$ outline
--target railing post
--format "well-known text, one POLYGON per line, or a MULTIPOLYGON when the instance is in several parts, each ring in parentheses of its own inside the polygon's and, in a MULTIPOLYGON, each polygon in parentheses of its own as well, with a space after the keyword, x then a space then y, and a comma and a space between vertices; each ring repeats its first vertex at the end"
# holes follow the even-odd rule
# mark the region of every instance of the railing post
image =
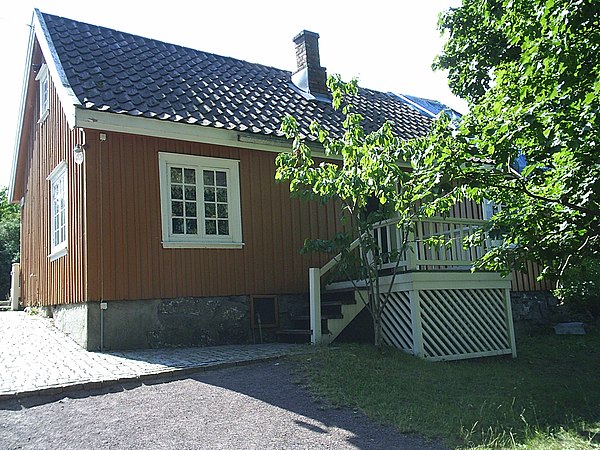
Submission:
POLYGON ((309 268, 309 281, 310 303, 310 317, 311 339, 311 345, 320 344, 322 340, 321 317, 321 285, 320 287, 321 272, 320 268, 309 268))
POLYGON ((421 314, 421 306, 419 290, 413 286, 409 292, 412 328, 413 340, 413 355, 421 358, 424 356, 423 333, 421 314))
POLYGON ((505 311, 506 315, 506 324, 508 332, 509 343, 511 347, 511 353, 513 358, 517 358, 515 335, 513 319, 512 308, 510 293, 510 288, 506 288, 504 291, 505 311))
MULTIPOLYGON (((407 245, 406 254, 406 265, 407 263, 406 271, 415 271, 417 268, 416 259, 417 261, 417 255, 418 249, 414 231, 411 229, 408 233, 407 245)), ((416 222, 414 226, 419 226, 416 222)))
POLYGON ((21 283, 20 279, 21 275, 20 264, 18 263, 12 263, 11 280, 11 288, 10 290, 11 308, 14 312, 15 311, 19 310, 19 305, 21 297, 21 283))

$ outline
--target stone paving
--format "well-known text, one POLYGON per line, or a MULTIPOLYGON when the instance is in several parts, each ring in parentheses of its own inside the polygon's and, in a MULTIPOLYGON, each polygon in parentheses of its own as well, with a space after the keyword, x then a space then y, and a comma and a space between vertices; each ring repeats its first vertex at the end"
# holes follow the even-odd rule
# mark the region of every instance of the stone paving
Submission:
POLYGON ((188 373, 209 367, 233 365, 251 361, 275 358, 307 349, 306 347, 292 344, 272 344, 194 348, 116 351, 101 353, 86 351, 53 326, 50 319, 28 315, 23 312, 0 312, 0 400, 17 396, 56 393, 71 389, 97 388, 106 384, 188 373))

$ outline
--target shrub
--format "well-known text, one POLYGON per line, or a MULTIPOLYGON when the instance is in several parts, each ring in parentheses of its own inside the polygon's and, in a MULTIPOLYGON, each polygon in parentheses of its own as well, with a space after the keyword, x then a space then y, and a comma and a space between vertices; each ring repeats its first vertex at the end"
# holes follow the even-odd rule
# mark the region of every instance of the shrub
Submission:
POLYGON ((567 306, 575 312, 583 312, 595 317, 600 316, 600 258, 590 258, 585 260, 580 264, 576 266, 572 266, 565 271, 562 281, 562 287, 554 291, 555 295, 567 306))

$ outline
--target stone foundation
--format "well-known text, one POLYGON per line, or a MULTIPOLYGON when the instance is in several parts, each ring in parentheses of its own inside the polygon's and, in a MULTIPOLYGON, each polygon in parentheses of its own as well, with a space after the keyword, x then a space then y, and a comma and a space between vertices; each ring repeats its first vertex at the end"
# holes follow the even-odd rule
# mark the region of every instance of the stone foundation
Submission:
POLYGON ((528 292, 510 292, 512 307, 513 318, 516 322, 524 320, 536 323, 546 323, 550 321, 552 313, 551 309, 557 306, 558 301, 554 295, 549 291, 532 291, 528 292))
POLYGON ((54 307, 48 315, 53 317, 55 326, 64 333, 70 337, 79 345, 87 349, 88 331, 88 322, 87 318, 88 314, 88 305, 84 304, 70 304, 68 305, 62 305, 54 307))
MULTIPOLYGON (((54 307, 52 312, 56 326, 87 350, 96 351, 102 348, 106 350, 172 347, 184 347, 273 342, 277 341, 276 328, 253 329, 251 325, 249 296, 229 296, 225 297, 190 297, 171 299, 131 300, 106 302, 106 309, 102 310, 98 301, 72 305, 59 305, 54 307)), ((289 321, 289 317, 305 309, 308 301, 307 295, 277 295, 280 327, 285 327, 289 321)))

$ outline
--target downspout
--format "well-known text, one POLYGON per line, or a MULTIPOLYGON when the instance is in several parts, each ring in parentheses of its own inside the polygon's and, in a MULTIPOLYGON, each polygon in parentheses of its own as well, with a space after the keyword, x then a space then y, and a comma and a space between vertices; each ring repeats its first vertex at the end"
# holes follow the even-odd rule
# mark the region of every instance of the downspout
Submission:
POLYGON ((102 144, 106 139, 106 133, 99 133, 99 197, 100 212, 99 216, 100 224, 100 281, 100 289, 100 352, 104 352, 104 312, 108 305, 104 301, 104 256, 103 209, 103 184, 102 161, 103 156, 102 151, 102 144))
POLYGON ((89 299, 88 290, 88 245, 87 212, 88 212, 87 191, 87 167, 86 142, 87 142, 84 128, 80 128, 80 137, 84 150, 84 158, 82 170, 82 193, 83 198, 82 202, 83 214, 83 237, 82 241, 83 249, 83 260, 82 264, 83 278, 83 290, 82 294, 83 296, 82 301, 86 304, 88 297, 89 299))

